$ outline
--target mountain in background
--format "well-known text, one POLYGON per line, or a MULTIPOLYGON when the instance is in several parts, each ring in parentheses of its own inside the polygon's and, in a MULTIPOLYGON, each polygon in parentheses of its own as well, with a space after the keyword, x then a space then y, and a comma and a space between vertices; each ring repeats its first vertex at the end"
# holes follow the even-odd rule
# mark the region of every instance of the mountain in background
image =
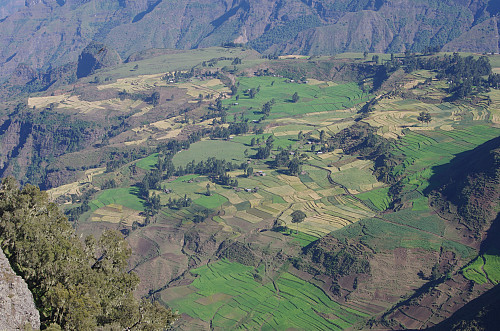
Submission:
POLYGON ((247 43, 263 54, 331 54, 353 51, 386 52, 420 51, 431 46, 441 46, 447 51, 499 52, 499 20, 497 16, 500 6, 496 0, 422 0, 417 2, 410 0, 281 0, 277 1, 249 0, 180 0, 174 1, 152 0, 26 0, 24 4, 11 0, 0 6, 1 16, 9 15, 0 21, 0 42, 4 45, 0 51, 0 78, 7 78, 19 64, 27 64, 36 69, 44 69, 75 61, 86 46, 92 41, 101 42, 116 50, 123 59, 136 52, 152 48, 166 48, 187 49, 218 45, 230 42, 247 43))

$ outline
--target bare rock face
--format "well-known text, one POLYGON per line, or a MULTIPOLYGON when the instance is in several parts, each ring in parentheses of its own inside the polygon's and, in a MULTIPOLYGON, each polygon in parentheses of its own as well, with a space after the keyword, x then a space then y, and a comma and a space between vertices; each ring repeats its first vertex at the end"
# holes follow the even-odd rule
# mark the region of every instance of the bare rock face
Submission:
POLYGON ((15 274, 2 250, 0 248, 0 330, 11 330, 24 329, 29 324, 32 328, 36 330, 40 328, 40 320, 39 313, 35 306, 32 294, 23 279, 15 274))

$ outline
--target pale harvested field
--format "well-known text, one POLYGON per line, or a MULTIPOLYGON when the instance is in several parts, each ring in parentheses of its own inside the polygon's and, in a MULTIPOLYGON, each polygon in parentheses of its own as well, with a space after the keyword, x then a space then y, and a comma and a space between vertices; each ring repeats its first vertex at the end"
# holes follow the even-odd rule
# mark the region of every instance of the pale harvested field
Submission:
POLYGON ((153 109, 153 106, 149 105, 144 107, 143 107, 140 112, 133 114, 132 117, 137 117, 142 116, 146 114, 151 110, 153 109))
POLYGON ((124 142, 125 145, 128 146, 135 145, 139 145, 145 143, 147 140, 147 138, 142 139, 138 140, 124 142))
POLYGON ((262 218, 256 216, 248 213, 244 211, 240 211, 236 213, 235 216, 245 220, 251 223, 258 223, 262 221, 262 218))
POLYGON ((311 78, 309 79, 307 79, 307 84, 310 85, 319 85, 334 86, 339 85, 331 81, 323 81, 311 78))
POLYGON ((69 195, 73 194, 78 195, 80 194, 80 189, 82 185, 80 182, 74 182, 54 188, 53 188, 47 191, 48 194, 51 200, 54 200, 61 196, 65 195, 69 195))
POLYGON ((56 96, 39 97, 29 98, 28 101, 28 106, 42 109, 47 107, 52 103, 57 103, 57 108, 75 110, 80 113, 86 114, 90 114, 97 111, 108 110, 119 112, 126 112, 136 108, 143 102, 139 100, 134 101, 129 99, 121 100, 117 98, 97 101, 82 101, 78 95, 63 94, 56 96))
POLYGON ((237 195, 234 191, 228 190, 222 190, 221 192, 217 192, 221 195, 227 198, 232 205, 233 203, 233 205, 241 203, 245 201, 237 195))
POLYGON ((89 185, 92 181, 94 176, 104 173, 105 168, 96 168, 94 169, 90 169, 85 171, 85 177, 78 181, 73 182, 68 184, 53 188, 47 191, 51 200, 57 199, 59 197, 65 195, 69 196, 73 194, 78 195, 81 193, 81 189, 89 185))
POLYGON ((182 131, 182 129, 176 129, 168 132, 167 134, 157 138, 157 140, 160 140, 174 138, 178 136, 182 131))
POLYGON ((28 98, 28 105, 31 109, 34 105, 37 108, 44 108, 51 104, 52 103, 59 103, 64 100, 68 99, 71 96, 68 94, 63 94, 61 95, 52 96, 40 97, 32 97, 28 98))
POLYGON ((101 90, 108 89, 124 90, 129 93, 134 92, 138 92, 147 90, 152 89, 156 87, 163 86, 167 86, 167 82, 161 79, 165 74, 161 73, 160 74, 142 75, 134 77, 119 79, 115 82, 110 84, 102 85, 96 87, 101 90))
POLYGON ((206 100, 214 100, 218 97, 220 93, 230 93, 230 89, 224 86, 222 82, 218 79, 212 79, 210 80, 197 82, 195 83, 187 82, 189 83, 182 83, 175 85, 179 88, 186 89, 187 91, 186 93, 192 97, 197 98, 201 93, 204 97, 207 94, 213 94, 213 97, 210 99, 203 99, 206 100))
POLYGON ((143 223, 143 219, 140 215, 140 212, 135 210, 130 209, 120 205, 115 204, 111 204, 104 207, 98 208, 92 215, 90 220, 96 222, 108 222, 116 224, 121 223, 128 226, 132 226, 133 222, 136 221, 139 223, 143 223))
POLYGON ((292 187, 288 185, 285 185, 281 186, 274 187, 268 188, 266 188, 266 191, 283 197, 292 195, 295 193, 292 187))

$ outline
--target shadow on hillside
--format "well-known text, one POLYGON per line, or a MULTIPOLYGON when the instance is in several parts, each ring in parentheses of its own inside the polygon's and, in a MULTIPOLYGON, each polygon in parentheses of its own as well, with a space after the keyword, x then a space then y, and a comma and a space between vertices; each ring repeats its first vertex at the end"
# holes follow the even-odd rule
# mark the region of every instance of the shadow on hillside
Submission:
POLYGON ((483 254, 489 251, 500 251, 500 213, 498 213, 496 218, 492 223, 491 227, 488 230, 486 235, 486 239, 481 243, 480 250, 480 254, 483 254))
MULTIPOLYGON (((434 174, 433 174, 429 180, 429 186, 422 192, 427 196, 434 190, 436 190, 446 184, 446 190, 449 194, 457 191, 464 182, 464 180, 469 175, 473 173, 486 172, 490 172, 496 170, 490 166, 492 166, 492 156, 490 153, 493 149, 500 148, 500 137, 497 137, 486 142, 472 150, 466 151, 458 154, 448 163, 438 166, 432 168, 434 174)), ((448 198, 453 200, 454 196, 448 196, 448 198)))

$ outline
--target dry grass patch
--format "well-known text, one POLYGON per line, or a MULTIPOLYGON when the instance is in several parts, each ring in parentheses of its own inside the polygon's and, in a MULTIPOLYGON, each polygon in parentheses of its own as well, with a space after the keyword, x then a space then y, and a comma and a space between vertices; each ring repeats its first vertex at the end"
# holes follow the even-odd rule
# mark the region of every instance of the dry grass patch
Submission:
POLYGON ((186 93, 192 97, 197 98, 201 93, 204 97, 207 93, 213 95, 211 99, 203 99, 213 101, 218 97, 220 93, 230 93, 230 89, 224 86, 224 84, 218 79, 212 79, 205 81, 200 81, 195 83, 191 82, 183 83, 177 85, 178 88, 186 89, 187 91, 186 93))
POLYGON ((234 204, 238 204, 245 201, 239 197, 234 191, 228 190, 224 190, 220 192, 218 192, 218 193, 227 198, 231 204, 236 205, 234 204))
POLYGON ((173 138, 177 137, 182 131, 181 127, 180 129, 175 129, 170 131, 165 135, 158 137, 157 140, 161 140, 173 138))
POLYGON ((140 212, 117 204, 111 204, 104 207, 97 209, 91 216, 90 220, 96 222, 106 222, 118 224, 120 223, 127 226, 132 226, 133 222, 136 221, 139 223, 143 223, 143 218, 140 214, 140 212))
POLYGON ((37 108, 43 109, 53 103, 57 103, 57 108, 70 110, 85 114, 90 114, 97 111, 108 110, 120 112, 126 112, 136 108, 143 102, 139 100, 132 100, 128 99, 122 100, 116 98, 97 101, 89 101, 81 100, 78 95, 62 94, 63 95, 29 98, 27 104, 31 107, 35 106, 37 108))
POLYGON ((259 217, 248 213, 245 211, 240 211, 236 213, 235 216, 251 223, 258 223, 262 221, 262 218, 259 217))
POLYGON ((295 190, 289 185, 285 185, 281 186, 278 186, 274 187, 266 188, 266 191, 283 197, 285 200, 286 201, 285 197, 287 197, 291 196, 295 194, 295 190))
POLYGON ((51 200, 54 200, 61 196, 65 195, 69 195, 73 194, 78 195, 80 194, 80 188, 81 188, 83 184, 79 182, 74 182, 54 188, 53 188, 47 191, 48 194, 51 200))
POLYGON ((125 145, 128 146, 135 145, 139 145, 145 143, 147 140, 147 138, 142 139, 138 140, 124 142, 125 145))
POLYGON ((224 293, 217 293, 206 297, 202 297, 194 302, 198 303, 202 305, 208 305, 216 303, 222 301, 226 301, 232 298, 232 296, 224 293))
POLYGON ((140 112, 133 114, 132 117, 138 117, 142 116, 146 114, 154 108, 153 106, 149 105, 144 107, 143 107, 140 112))
POLYGON ((31 108, 35 106, 37 108, 44 108, 48 106, 52 103, 59 103, 64 100, 68 99, 71 96, 68 94, 63 94, 61 95, 50 96, 40 97, 32 97, 28 98, 28 106, 31 108))
POLYGON ((100 90, 109 89, 124 90, 129 93, 134 92, 138 92, 147 90, 152 89, 156 87, 163 86, 167 86, 167 82, 161 79, 165 74, 161 73, 160 74, 144 75, 140 75, 136 77, 131 77, 127 78, 119 79, 114 83, 103 85, 96 86, 100 90))

